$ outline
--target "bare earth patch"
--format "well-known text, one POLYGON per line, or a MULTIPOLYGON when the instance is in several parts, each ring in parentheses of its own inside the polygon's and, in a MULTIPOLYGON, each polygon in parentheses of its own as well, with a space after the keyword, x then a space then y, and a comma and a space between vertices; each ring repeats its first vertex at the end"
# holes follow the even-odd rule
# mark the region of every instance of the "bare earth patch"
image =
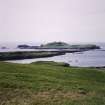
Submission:
POLYGON ((13 90, 9 89, 2 89, 4 90, 0 91, 0 105, 48 105, 46 104, 51 103, 51 105, 56 104, 54 103, 58 104, 62 104, 65 100, 71 100, 71 101, 75 100, 79 100, 85 98, 86 95, 82 94, 79 92, 68 92, 56 91, 52 91, 54 90, 49 91, 37 92, 39 93, 35 92, 35 93, 29 90, 23 90, 17 89, 13 90))

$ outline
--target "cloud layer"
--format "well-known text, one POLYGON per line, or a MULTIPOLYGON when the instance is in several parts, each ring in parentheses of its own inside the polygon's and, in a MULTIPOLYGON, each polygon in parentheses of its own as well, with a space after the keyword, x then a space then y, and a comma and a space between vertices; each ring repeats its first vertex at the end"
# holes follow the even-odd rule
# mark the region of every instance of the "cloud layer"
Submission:
POLYGON ((35 41, 39 42, 44 41, 60 41, 79 42, 101 42, 105 41, 105 0, 0 0, 0 41, 5 41, 3 42, 10 41, 35 41))

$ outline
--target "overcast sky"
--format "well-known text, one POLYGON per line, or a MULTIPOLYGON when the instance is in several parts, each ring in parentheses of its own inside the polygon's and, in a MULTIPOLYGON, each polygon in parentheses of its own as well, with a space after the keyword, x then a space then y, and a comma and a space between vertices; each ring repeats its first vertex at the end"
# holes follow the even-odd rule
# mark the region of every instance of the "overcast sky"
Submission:
POLYGON ((0 41, 3 42, 11 42, 13 41, 20 42, 24 41, 31 42, 53 41, 57 41, 78 42, 105 42, 105 0, 0 0, 0 41))

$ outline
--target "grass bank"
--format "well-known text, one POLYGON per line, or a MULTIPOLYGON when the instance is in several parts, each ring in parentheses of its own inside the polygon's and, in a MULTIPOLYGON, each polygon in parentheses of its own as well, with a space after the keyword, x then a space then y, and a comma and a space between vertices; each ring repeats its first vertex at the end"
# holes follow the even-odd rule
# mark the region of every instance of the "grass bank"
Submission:
POLYGON ((10 63, 0 62, 0 105, 105 105, 105 73, 104 69, 88 68, 84 68, 66 67, 63 63, 47 62, 38 62, 30 64, 14 64, 10 63))
POLYGON ((26 59, 39 58, 46 57, 50 57, 54 56, 61 55, 65 54, 65 52, 53 51, 19 51, 17 52, 0 52, 0 60, 13 60, 26 59))

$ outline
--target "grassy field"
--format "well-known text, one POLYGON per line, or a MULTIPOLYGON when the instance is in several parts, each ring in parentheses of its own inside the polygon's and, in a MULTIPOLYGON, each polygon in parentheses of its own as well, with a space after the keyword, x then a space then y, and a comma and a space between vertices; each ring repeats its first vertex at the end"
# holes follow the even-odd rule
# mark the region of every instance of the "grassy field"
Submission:
POLYGON ((45 62, 38 62, 30 64, 14 64, 10 63, 0 62, 0 105, 105 105, 105 70, 101 69, 89 68, 84 68, 66 67, 63 63, 45 62))

